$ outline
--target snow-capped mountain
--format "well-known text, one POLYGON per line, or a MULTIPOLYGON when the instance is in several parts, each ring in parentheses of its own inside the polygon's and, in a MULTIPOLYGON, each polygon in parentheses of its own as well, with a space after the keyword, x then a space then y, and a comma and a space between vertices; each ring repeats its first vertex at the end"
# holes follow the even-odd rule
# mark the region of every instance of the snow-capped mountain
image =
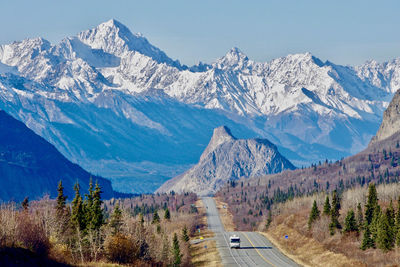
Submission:
POLYGON ((64 39, 59 44, 52 44, 41 38, 29 39, 0 46, 0 108, 5 110, 56 146, 65 156, 90 171, 113 179, 114 187, 118 190, 137 192, 154 190, 169 177, 174 177, 196 162, 216 127, 226 125, 243 138, 258 137, 267 138, 278 146, 281 153, 294 163, 300 165, 324 159, 336 159, 359 151, 366 146, 378 128, 384 111, 394 93, 400 86, 400 60, 379 64, 373 61, 357 67, 340 66, 329 62, 323 62, 309 53, 290 55, 267 62, 254 62, 238 49, 234 48, 213 63, 188 67, 170 58, 141 35, 133 33, 118 21, 110 20, 92 29, 64 39), (137 184, 134 178, 141 178, 137 184))
POLYGON ((164 183, 156 192, 194 192, 199 195, 208 195, 216 192, 229 181, 245 178, 258 177, 269 174, 278 173, 288 169, 296 169, 291 163, 279 153, 275 145, 265 139, 236 139, 231 133, 230 129, 224 126, 214 129, 212 137, 208 145, 202 154, 198 163, 184 173, 164 183))

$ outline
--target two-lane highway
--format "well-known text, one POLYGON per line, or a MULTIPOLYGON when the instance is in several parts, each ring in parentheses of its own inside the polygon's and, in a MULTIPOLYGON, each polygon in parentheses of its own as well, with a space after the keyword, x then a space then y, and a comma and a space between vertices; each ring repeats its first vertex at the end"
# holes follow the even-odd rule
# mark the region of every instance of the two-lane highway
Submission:
POLYGON ((207 210, 208 227, 215 233, 216 242, 221 256, 223 265, 226 266, 271 266, 275 267, 286 266, 298 266, 296 263, 284 255, 269 242, 265 237, 258 233, 254 232, 225 232, 224 228, 219 215, 214 199, 210 197, 204 197, 202 200, 207 210), (229 245, 229 237, 234 234, 240 237, 241 243, 241 249, 231 249, 229 245))

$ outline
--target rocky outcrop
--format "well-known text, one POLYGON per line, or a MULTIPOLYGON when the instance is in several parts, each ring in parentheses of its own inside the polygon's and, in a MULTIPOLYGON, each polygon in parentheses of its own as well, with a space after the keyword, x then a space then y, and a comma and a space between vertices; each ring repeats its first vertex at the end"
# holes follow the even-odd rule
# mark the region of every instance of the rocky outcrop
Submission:
POLYGON ((184 173, 163 184, 156 192, 168 192, 172 191, 179 192, 194 192, 200 195, 207 195, 215 192, 229 180, 236 180, 242 178, 246 178, 281 172, 286 169, 294 169, 293 165, 279 153, 275 145, 265 139, 236 139, 225 125, 215 129, 212 137, 207 147, 202 154, 198 163, 194 166, 184 173))
POLYGON ((371 144, 372 144, 385 139, 400 131, 400 90, 398 91, 397 91, 385 112, 384 113, 383 117, 382 122, 378 131, 375 136, 371 139, 371 144))

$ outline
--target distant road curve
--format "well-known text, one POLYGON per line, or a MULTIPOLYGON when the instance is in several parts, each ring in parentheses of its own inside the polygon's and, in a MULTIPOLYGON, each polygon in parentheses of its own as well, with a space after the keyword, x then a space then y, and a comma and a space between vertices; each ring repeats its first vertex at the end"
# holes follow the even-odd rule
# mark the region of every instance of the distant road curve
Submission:
POLYGON ((224 228, 219 216, 214 199, 210 197, 204 197, 202 200, 206 209, 207 213, 208 227, 214 232, 218 250, 222 259, 222 264, 225 266, 240 266, 242 267, 247 266, 251 267, 256 266, 270 266, 274 267, 289 266, 300 266, 283 254, 276 248, 272 245, 270 241, 260 234, 255 232, 225 232, 224 228), (239 235, 241 242, 241 249, 230 249, 229 242, 229 237, 234 234, 239 235))

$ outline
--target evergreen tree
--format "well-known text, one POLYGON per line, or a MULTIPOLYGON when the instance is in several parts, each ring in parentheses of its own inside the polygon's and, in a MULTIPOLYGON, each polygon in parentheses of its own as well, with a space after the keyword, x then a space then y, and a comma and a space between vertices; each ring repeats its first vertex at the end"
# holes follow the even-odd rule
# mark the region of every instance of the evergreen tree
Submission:
POLYGON ((168 208, 168 206, 165 210, 164 215, 164 219, 166 220, 170 220, 170 212, 168 208))
POLYGON ((348 233, 351 232, 358 232, 358 225, 356 219, 355 214, 353 210, 354 209, 350 209, 345 219, 345 220, 344 232, 348 233))
POLYGON ((139 221, 142 228, 144 225, 144 218, 143 213, 140 213, 139 216, 139 221))
POLYGON ((29 197, 25 197, 21 204, 22 207, 24 211, 28 211, 29 205, 29 197))
POLYGON ((312 208, 310 212, 308 223, 308 228, 311 229, 312 223, 318 219, 320 215, 320 212, 317 206, 316 200, 314 200, 312 208))
POLYGON ((362 230, 363 228, 363 214, 362 210, 361 203, 358 203, 357 208, 357 221, 359 230, 362 230))
POLYGON ((388 217, 387 219, 386 213, 381 213, 378 226, 377 233, 376 243, 378 248, 382 249, 385 253, 393 248, 393 234, 390 227, 388 217))
POLYGON ((377 235, 379 224, 380 219, 381 215, 381 209, 379 205, 376 205, 374 210, 372 220, 369 226, 371 233, 372 238, 376 244, 377 235))
POLYGON ((71 218, 70 218, 72 226, 74 226, 74 228, 78 228, 80 230, 84 230, 85 228, 85 220, 83 210, 83 203, 82 198, 80 194, 80 187, 78 181, 74 186, 75 196, 72 202, 72 205, 71 218))
POLYGON ((85 223, 87 227, 92 228, 93 210, 92 211, 93 205, 93 195, 94 193, 93 188, 93 184, 92 177, 90 177, 88 192, 89 193, 85 194, 85 198, 83 201, 83 211, 84 215, 85 223))
POLYGON ((160 222, 160 218, 158 214, 158 212, 156 209, 153 214, 153 218, 151 223, 154 224, 158 223, 160 222))
POLYGON ((371 233, 368 226, 366 226, 363 237, 362 243, 360 248, 363 250, 365 250, 369 248, 374 248, 375 246, 374 240, 372 239, 371 234, 371 233))
POLYGON ((57 188, 58 194, 56 201, 57 201, 56 209, 56 213, 57 217, 59 220, 62 219, 65 214, 66 206, 66 201, 67 197, 65 196, 63 191, 64 189, 63 184, 62 186, 62 181, 60 180, 57 188))
POLYGON ((391 199, 390 202, 389 206, 386 210, 386 215, 390 226, 393 230, 395 227, 395 213, 392 201, 391 199))
POLYGON ((269 210, 266 224, 266 229, 268 229, 272 221, 272 216, 271 212, 272 214, 271 210, 269 210))
POLYGON ((175 232, 173 239, 173 266, 175 267, 180 266, 181 262, 182 255, 180 251, 180 248, 178 238, 176 233, 175 232))
POLYGON ((376 205, 378 205, 378 200, 377 193, 376 189, 375 184, 371 183, 369 186, 368 193, 368 197, 367 202, 365 206, 365 221, 366 225, 370 225, 372 221, 374 212, 376 205))
POLYGON ((92 205, 90 209, 90 212, 92 216, 90 219, 90 223, 89 225, 90 229, 97 230, 101 229, 100 228, 104 223, 104 218, 102 206, 103 201, 101 199, 101 192, 102 194, 101 188, 97 182, 96 181, 95 189, 92 193, 92 205))
POLYGON ((122 225, 122 212, 120 208, 118 202, 115 206, 115 207, 111 216, 109 224, 112 229, 112 234, 115 234, 113 235, 120 233, 122 225))
POLYGON ((329 199, 329 195, 327 195, 326 198, 323 209, 323 214, 326 215, 330 215, 331 209, 331 207, 329 199))
POLYGON ((182 230, 182 239, 184 242, 188 242, 190 239, 188 234, 188 230, 186 226, 186 224, 182 230))
POLYGON ((332 235, 334 235, 335 231, 335 229, 341 229, 341 226, 338 220, 340 214, 339 211, 341 207, 340 204, 340 199, 336 190, 335 191, 334 189, 332 198, 331 215, 331 222, 329 227, 331 236, 332 235))

